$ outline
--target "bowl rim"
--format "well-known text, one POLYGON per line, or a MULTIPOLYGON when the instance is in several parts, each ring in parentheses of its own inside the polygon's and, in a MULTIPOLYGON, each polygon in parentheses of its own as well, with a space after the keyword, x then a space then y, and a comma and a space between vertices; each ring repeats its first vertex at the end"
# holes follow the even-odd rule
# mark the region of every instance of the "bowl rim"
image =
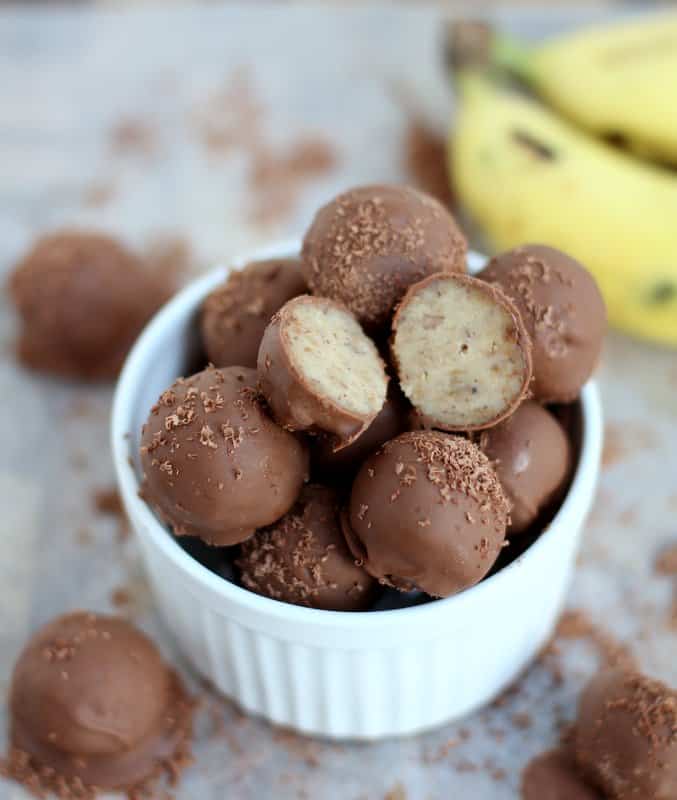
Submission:
MULTIPOLYGON (((581 507, 587 514, 599 473, 602 444, 602 411, 599 391, 594 380, 590 379, 581 391, 582 435, 578 461, 568 490, 556 514, 543 532, 521 555, 497 572, 458 594, 423 604, 401 608, 365 611, 337 611, 309 608, 281 602, 252 592, 210 570, 182 548, 139 495, 140 482, 130 458, 130 431, 139 386, 142 382, 149 355, 167 330, 189 314, 194 313, 208 292, 224 280, 230 269, 240 268, 250 261, 275 257, 292 257, 300 252, 300 240, 291 239, 256 249, 239 258, 230 259, 230 268, 220 265, 186 285, 159 310, 145 327, 126 358, 115 389, 112 408, 110 433, 115 472, 124 505, 131 520, 140 519, 141 536, 147 536, 166 558, 199 588, 228 603, 235 604, 252 613, 298 624, 360 629, 421 622, 432 615, 451 613, 465 613, 465 605, 475 604, 490 592, 500 592, 505 583, 517 578, 527 562, 534 561, 556 535, 577 535, 581 507)), ((480 253, 469 252, 470 271, 477 271, 486 260, 480 253)))

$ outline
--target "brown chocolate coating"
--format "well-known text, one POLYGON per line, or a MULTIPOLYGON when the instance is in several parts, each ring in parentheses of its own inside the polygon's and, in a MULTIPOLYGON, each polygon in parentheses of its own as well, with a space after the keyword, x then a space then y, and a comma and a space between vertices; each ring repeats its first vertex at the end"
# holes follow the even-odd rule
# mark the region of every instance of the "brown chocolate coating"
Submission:
POLYGON ((248 264, 241 270, 233 270, 223 284, 212 291, 205 300, 202 308, 200 324, 203 343, 209 361, 217 367, 234 366, 256 367, 259 346, 266 326, 273 315, 289 300, 306 292, 307 288, 301 272, 300 259, 272 259, 248 264))
POLYGON ((593 784, 600 788, 610 800, 633 800, 637 798, 656 800, 673 800, 677 795, 677 693, 661 682, 650 679, 642 674, 617 668, 601 672, 588 685, 580 698, 574 743, 576 760, 580 768, 593 784))
POLYGON ((141 461, 145 475, 144 497, 177 534, 197 536, 209 544, 232 545, 247 539, 256 528, 271 524, 284 515, 295 503, 308 472, 308 454, 304 443, 273 422, 256 387, 256 371, 247 368, 230 367, 222 369, 209 368, 186 379, 180 379, 162 395, 152 410, 142 432, 141 461))
POLYGON ((533 397, 540 402, 570 402, 576 398, 598 362, 606 329, 606 311, 603 299, 592 275, 579 263, 564 253, 548 246, 532 244, 523 246, 496 256, 477 277, 499 285, 514 302, 522 316, 533 345, 533 397))
POLYGON ((570 754, 562 748, 541 754, 535 758, 526 766, 522 775, 521 788, 521 800, 602 800, 601 796, 591 787, 587 785, 579 774, 570 754))
POLYGON ((472 276, 441 273, 429 276, 409 288, 393 317, 391 351, 402 389, 419 414, 421 425, 451 432, 478 430, 493 426, 510 415, 527 395, 532 376, 531 343, 517 308, 503 292, 472 276))
POLYGON ((103 234, 72 231, 63 231, 40 238, 17 266, 10 279, 9 290, 22 320, 22 329, 18 344, 18 356, 28 367, 66 377, 90 380, 109 379, 117 374, 129 349, 150 317, 172 292, 172 287, 144 268, 140 260, 114 239, 103 234))
POLYGON ((467 242, 453 217, 445 207, 432 197, 407 186, 386 185, 356 187, 340 195, 318 211, 304 239, 302 253, 302 266, 307 283, 314 294, 335 299, 350 309, 365 326, 377 329, 387 322, 395 306, 410 285, 435 272, 466 272, 467 242))
POLYGON ((571 447, 565 431, 553 415, 534 401, 525 401, 512 416, 498 425, 482 433, 479 446, 494 464, 501 484, 512 505, 509 533, 520 534, 534 522, 540 512, 557 494, 567 477, 571 461, 571 447))
MULTIPOLYGON (((388 379, 383 362, 376 347, 345 308, 329 299, 305 295, 287 302, 266 327, 259 351, 258 362, 259 385, 276 421, 288 430, 330 434, 334 448, 345 446, 362 434, 375 418, 385 402, 388 379), (337 313, 345 317, 353 327, 354 347, 342 351, 340 369, 336 369, 332 395, 322 390, 317 382, 311 378, 298 356, 293 354, 294 343, 304 337, 310 342, 307 330, 297 322, 296 309, 301 305, 315 308, 323 314, 337 313), (344 399, 352 394, 365 395, 360 385, 354 380, 353 361, 358 355, 358 350, 372 360, 373 382, 378 384, 378 396, 374 396, 370 411, 363 413, 349 407, 344 399)), ((324 340, 314 342, 312 346, 318 349, 309 355, 316 360, 329 360, 338 351, 336 340, 322 334, 329 326, 315 324, 315 332, 324 340)), ((310 351, 310 344, 305 350, 310 351)))
MULTIPOLYGON (((12 762, 19 763, 18 754, 28 754, 23 763, 26 780, 32 772, 47 779, 47 788, 58 784, 60 780, 108 789, 129 789, 156 775, 163 764, 184 758, 191 727, 191 707, 178 677, 164 662, 158 650, 146 636, 122 619, 77 612, 57 618, 39 630, 28 643, 15 665, 10 692, 12 762)), ((22 778, 16 771, 11 771, 13 777, 22 778)))
POLYGON ((363 561, 368 572, 383 582, 398 588, 419 588, 432 596, 446 597, 468 588, 483 578, 494 564, 503 544, 508 519, 509 505, 490 462, 477 446, 466 439, 434 431, 406 432, 390 441, 365 461, 354 482, 347 511, 342 518, 346 539, 355 557, 363 561))
POLYGON ((256 532, 254 536, 240 546, 240 553, 236 562, 243 586, 255 592, 284 602, 321 609, 343 611, 354 611, 367 609, 373 599, 376 582, 355 561, 346 545, 339 524, 339 496, 334 490, 317 485, 305 488, 293 509, 274 525, 256 532))
POLYGON ((393 380, 389 384, 388 395, 382 409, 366 430, 348 446, 335 451, 331 438, 318 436, 310 442, 312 466, 330 480, 349 478, 351 480, 366 458, 384 444, 409 428, 409 416, 412 409, 393 380))

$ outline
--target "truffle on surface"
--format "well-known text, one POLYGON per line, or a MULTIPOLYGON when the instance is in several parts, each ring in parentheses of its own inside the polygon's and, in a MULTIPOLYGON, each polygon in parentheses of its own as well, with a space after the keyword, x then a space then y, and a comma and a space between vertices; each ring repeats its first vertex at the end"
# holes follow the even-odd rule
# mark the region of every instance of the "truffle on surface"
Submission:
POLYGON ((350 312, 332 300, 304 295, 289 301, 274 316, 265 331, 258 355, 259 385, 277 422, 288 430, 332 434, 335 448, 347 445, 361 434, 371 423, 382 408, 386 398, 388 379, 383 362, 376 347, 350 312))
POLYGON ((466 439, 435 431, 416 431, 402 434, 386 444, 366 460, 354 481, 348 506, 342 517, 344 534, 354 556, 364 563, 365 569, 384 584, 407 590, 418 588, 433 596, 444 597, 460 592, 478 582, 489 572, 503 546, 509 511, 509 503, 489 461, 476 445, 466 439))
POLYGON ((443 205, 433 198, 408 186, 386 185, 358 187, 341 194, 318 211, 303 241, 302 262, 305 278, 313 294, 334 299, 347 306, 368 329, 377 329, 387 323, 395 306, 410 285, 435 272, 466 272, 467 242, 453 217, 443 205))
POLYGON ((177 535, 197 536, 210 545, 236 545, 252 535, 255 529, 275 522, 293 506, 308 475, 308 454, 306 446, 297 438, 273 422, 258 391, 256 371, 247 368, 230 367, 222 369, 209 368, 186 379, 180 379, 161 395, 142 431, 141 461, 144 472, 144 498, 177 535))
POLYGON ((225 282, 212 291, 203 303, 200 321, 202 339, 208 359, 215 367, 238 366, 256 368, 258 350, 265 328, 273 315, 289 300, 308 291, 301 272, 299 259, 290 258, 251 262, 241 270, 232 271, 225 282))
POLYGON ((61 231, 41 238, 18 264, 10 278, 9 291, 23 323, 18 343, 18 357, 30 368, 64 377, 88 380, 106 380, 116 376, 129 349, 150 317, 170 296, 174 288, 162 283, 159 276, 145 269, 141 261, 116 240, 104 234, 75 231, 61 231))
POLYGON ((532 372, 531 344, 517 309, 500 291, 477 279, 466 275, 438 274, 429 277, 409 288, 393 318, 391 349, 402 390, 420 415, 422 424, 448 431, 465 431, 486 428, 496 424, 514 411, 527 393, 532 372))
POLYGON ((574 739, 575 757, 579 767, 589 780, 611 800, 633 800, 637 798, 656 800, 673 800, 677 795, 677 693, 661 682, 649 678, 637 672, 617 668, 601 672, 589 683, 580 699, 574 739))
POLYGON ((557 402, 566 403, 574 400, 598 363, 606 329, 606 311, 603 299, 592 275, 578 262, 562 252, 548 246, 532 244, 516 248, 493 258, 477 277, 499 286, 515 304, 521 315, 533 345, 533 376, 532 390, 534 399, 543 403, 557 402))
POLYGON ((156 646, 143 634, 121 618, 78 612, 56 618, 38 631, 23 650, 14 668, 9 699, 11 717, 9 775, 35 788, 63 792, 59 796, 90 797, 99 789, 129 790, 160 776, 167 764, 178 768, 188 761, 191 732, 192 706, 177 675, 165 664, 156 646))
POLYGON ((365 610, 373 600, 376 583, 355 561, 345 543, 339 524, 340 498, 334 490, 318 485, 313 485, 305 488, 293 509, 274 525, 256 532, 254 536, 240 546, 240 553, 236 561, 242 585, 252 591, 280 601, 320 609, 343 611, 365 610))
POLYGON ((571 445, 563 428, 551 413, 533 401, 525 401, 510 417, 491 429, 481 432, 480 447, 493 463, 502 486, 511 504, 511 523, 508 530, 510 534, 522 534, 536 519, 540 511, 556 497, 568 476, 571 464, 571 445))
POLYGON ((542 754, 531 760, 523 771, 521 785, 521 800, 603 800, 594 788, 587 785, 579 774, 571 756, 565 749, 559 748, 542 754))

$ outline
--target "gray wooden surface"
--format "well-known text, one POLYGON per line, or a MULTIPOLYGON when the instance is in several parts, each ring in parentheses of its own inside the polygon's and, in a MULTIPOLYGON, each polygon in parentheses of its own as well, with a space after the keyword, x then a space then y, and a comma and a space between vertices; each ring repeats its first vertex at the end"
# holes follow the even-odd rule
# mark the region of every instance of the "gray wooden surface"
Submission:
MULTIPOLYGON (((0 272, 5 273, 36 233, 66 223, 102 226, 142 249, 155 239, 179 236, 192 243, 196 270, 248 247, 301 231, 318 203, 345 186, 358 182, 405 179, 401 153, 407 118, 401 106, 402 89, 430 119, 444 126, 452 104, 435 52, 439 12, 432 8, 363 7, 346 14, 333 8, 269 7, 259 3, 126 11, 0 9, 0 272), (261 224, 261 190, 252 187, 253 146, 208 147, 204 124, 226 125, 234 84, 259 110, 255 126, 258 145, 279 157, 301 136, 322 137, 336 152, 336 166, 313 179, 301 180, 282 212, 261 224)), ((64 384, 22 372, 10 356, 15 322, 3 296, 0 317, 3 356, 0 362, 0 442, 0 746, 5 744, 5 698, 13 660, 31 630, 55 614, 78 606, 111 612, 113 592, 122 588, 133 601, 123 608, 171 654, 172 640, 156 619, 131 539, 120 540, 115 520, 96 515, 91 504, 92 489, 112 484, 107 425, 111 390, 64 384)), ((367 746, 333 745, 299 739, 238 715, 231 707, 208 698, 198 720, 197 761, 176 793, 181 800, 322 798, 326 800, 452 798, 515 799, 522 765, 556 738, 559 724, 573 715, 578 690, 595 665, 594 649, 582 642, 561 641, 556 659, 563 681, 544 664, 535 665, 504 704, 424 737, 367 746)), ((662 547, 677 540, 677 355, 610 335, 600 373, 609 434, 607 460, 595 512, 588 526, 570 601, 630 645, 646 670, 676 682, 677 640, 671 624, 672 581, 655 576, 652 562, 662 547)), ((501 15, 517 31, 533 36, 589 18, 584 12, 522 11, 501 15)), ((0 782, 1 800, 25 797, 21 789, 0 782)))

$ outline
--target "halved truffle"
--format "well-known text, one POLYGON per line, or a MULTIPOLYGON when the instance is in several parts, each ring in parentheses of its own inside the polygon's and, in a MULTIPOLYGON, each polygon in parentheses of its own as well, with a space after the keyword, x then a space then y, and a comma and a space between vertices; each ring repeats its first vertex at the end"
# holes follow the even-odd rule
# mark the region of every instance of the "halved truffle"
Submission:
POLYGON ((289 300, 308 291, 300 269, 300 260, 290 258, 252 262, 240 270, 233 270, 223 284, 212 291, 203 303, 200 324, 203 342, 208 359, 215 367, 238 366, 256 368, 258 350, 265 328, 273 315, 289 300))
POLYGON ((490 427, 511 414, 525 397, 531 377, 531 345, 520 316, 513 304, 499 291, 472 277, 452 274, 439 274, 428 277, 408 290, 394 317, 391 349, 402 390, 417 410, 424 425, 449 431, 466 431, 490 427))
POLYGON ((342 517, 344 534, 354 556, 364 563, 365 569, 383 583, 407 590, 419 588, 433 596, 444 597, 468 588, 482 579, 491 569, 502 547, 508 522, 509 504, 491 464, 478 447, 467 439, 435 431, 406 432, 387 443, 365 461, 354 482, 347 510, 342 517))
POLYGON ((275 522, 293 506, 308 475, 308 451, 300 440, 274 423, 257 388, 257 372, 248 368, 229 367, 221 369, 210 368, 185 379, 180 379, 162 395, 152 410, 142 432, 141 462, 145 474, 143 493, 146 500, 173 529, 175 534, 197 536, 209 544, 232 545, 245 540, 258 528, 275 522))
POLYGON ((15 666, 10 690, 11 750, 8 766, 9 775, 36 790, 57 792, 59 796, 90 798, 100 789, 131 790, 162 774, 172 764, 176 770, 188 761, 192 706, 177 675, 166 665, 154 644, 142 633, 120 618, 77 612, 57 618, 40 629, 27 644, 15 666))
POLYGON ((346 545, 339 523, 340 498, 334 489, 313 485, 305 488, 293 509, 274 525, 256 532, 253 537, 241 545, 236 563, 243 586, 255 592, 280 601, 319 609, 349 611, 363 610, 369 606, 374 596, 375 582, 356 562, 346 545))
POLYGON ((302 262, 305 278, 313 294, 334 299, 344 304, 370 330, 382 327, 389 319, 396 304, 410 285, 433 273, 443 271, 466 272, 467 243, 454 218, 444 206, 432 197, 407 186, 389 185, 374 185, 355 188, 340 195, 318 211, 303 241, 302 262))
POLYGON ((288 430, 332 434, 335 438, 337 447, 346 445, 359 436, 371 423, 384 405, 388 382, 384 364, 375 345, 365 333, 353 315, 340 305, 324 298, 303 296, 287 302, 273 318, 265 330, 258 357, 258 368, 260 387, 277 422, 288 430))

